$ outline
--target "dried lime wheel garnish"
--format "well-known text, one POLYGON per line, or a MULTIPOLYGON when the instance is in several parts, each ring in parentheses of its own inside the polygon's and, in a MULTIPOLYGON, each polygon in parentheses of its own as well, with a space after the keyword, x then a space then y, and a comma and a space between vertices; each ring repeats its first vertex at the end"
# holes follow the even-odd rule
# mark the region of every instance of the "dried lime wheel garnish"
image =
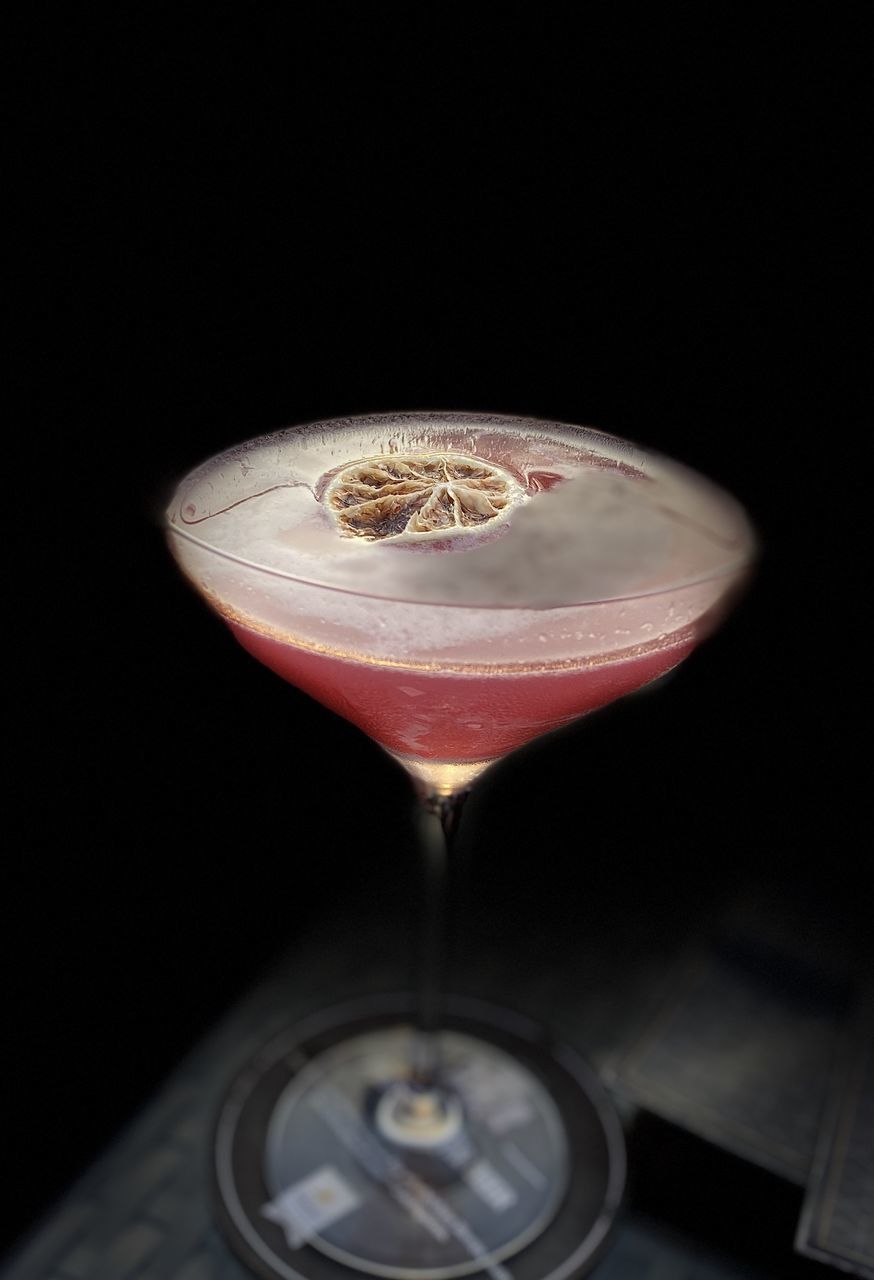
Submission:
POLYGON ((324 495, 342 536, 369 540, 454 534, 477 528, 502 517, 523 497, 522 489, 509 473, 489 462, 455 453, 394 455, 361 460, 345 468, 332 479, 324 495))

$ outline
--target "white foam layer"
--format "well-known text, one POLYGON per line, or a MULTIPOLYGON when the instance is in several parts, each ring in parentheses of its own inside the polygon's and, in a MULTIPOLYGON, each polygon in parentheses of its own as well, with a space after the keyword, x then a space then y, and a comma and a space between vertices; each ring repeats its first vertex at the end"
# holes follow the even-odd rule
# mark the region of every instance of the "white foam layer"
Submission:
POLYGON ((631 446, 589 430, 521 420, 443 415, 396 415, 292 429, 242 446, 206 464, 180 485, 169 515, 175 553, 191 579, 229 610, 269 629, 320 644, 404 660, 543 661, 648 645, 689 625, 713 606, 750 549, 749 529, 740 510, 725 495, 683 469, 645 457, 631 446), (513 510, 505 520, 450 540, 420 546, 342 538, 321 498, 333 472, 360 458, 447 449, 509 469, 520 484, 513 510))

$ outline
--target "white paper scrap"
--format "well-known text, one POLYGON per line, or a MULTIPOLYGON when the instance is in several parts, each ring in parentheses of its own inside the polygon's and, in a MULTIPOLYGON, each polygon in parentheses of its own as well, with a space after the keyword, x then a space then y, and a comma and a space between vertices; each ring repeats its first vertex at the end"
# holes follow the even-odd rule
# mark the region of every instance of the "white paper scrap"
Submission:
POLYGON ((261 1209, 261 1215, 283 1227, 289 1247, 299 1248, 326 1228, 359 1207, 361 1200, 346 1180, 332 1166, 324 1166, 312 1174, 288 1187, 261 1209))

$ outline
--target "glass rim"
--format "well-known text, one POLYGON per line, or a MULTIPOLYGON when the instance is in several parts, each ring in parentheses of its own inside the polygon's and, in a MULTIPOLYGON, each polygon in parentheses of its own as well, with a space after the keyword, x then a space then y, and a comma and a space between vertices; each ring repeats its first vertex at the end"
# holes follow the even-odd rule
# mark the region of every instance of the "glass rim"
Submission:
POLYGON ((551 612, 555 610, 643 600, 721 580, 736 578, 754 563, 758 550, 757 537, 743 505, 721 486, 688 465, 599 428, 552 419, 499 413, 424 410, 420 411, 392 411, 316 419, 279 428, 236 443, 209 456, 186 472, 176 483, 171 500, 162 517, 165 531, 220 559, 264 576, 360 599, 372 599, 442 609, 460 609, 551 612), (576 598, 546 605, 518 602, 488 602, 429 598, 403 591, 374 591, 326 581, 311 575, 290 572, 220 548, 173 520, 175 500, 183 485, 211 466, 244 448, 263 444, 279 436, 288 436, 317 428, 365 425, 392 420, 423 423, 445 421, 557 427, 598 438, 619 446, 631 458, 636 455, 657 461, 683 472, 714 491, 735 512, 742 535, 742 544, 735 555, 721 564, 650 589, 576 598))

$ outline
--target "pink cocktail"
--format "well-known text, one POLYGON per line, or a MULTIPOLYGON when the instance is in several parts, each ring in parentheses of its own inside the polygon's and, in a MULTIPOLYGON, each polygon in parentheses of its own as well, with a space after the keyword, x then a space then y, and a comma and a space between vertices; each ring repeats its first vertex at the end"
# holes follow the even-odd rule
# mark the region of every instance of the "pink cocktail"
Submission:
POLYGON ((712 626, 746 563, 750 531, 736 503, 692 474, 602 433, 562 425, 488 416, 421 414, 379 416, 289 429, 236 448, 204 465, 181 486, 170 514, 171 543, 181 565, 248 651, 278 674, 351 721, 399 759, 425 788, 444 796, 466 788, 483 768, 528 741, 631 692, 677 665, 712 626))
POLYGON ((245 649, 274 672, 353 723, 415 772, 424 765, 483 765, 548 732, 631 693, 675 667, 694 648, 695 636, 686 632, 646 651, 616 654, 602 661, 549 667, 435 668, 390 665, 310 649, 290 639, 277 638, 232 621, 231 630, 245 649))

